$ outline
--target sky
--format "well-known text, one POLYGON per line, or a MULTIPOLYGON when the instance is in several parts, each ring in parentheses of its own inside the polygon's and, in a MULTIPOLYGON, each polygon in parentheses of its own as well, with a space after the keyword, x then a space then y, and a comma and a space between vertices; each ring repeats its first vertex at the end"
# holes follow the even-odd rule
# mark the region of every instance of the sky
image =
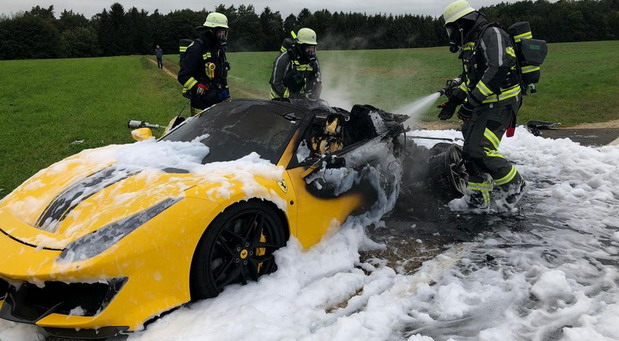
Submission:
MULTIPOLYGON (((455 215, 455 222, 477 221, 483 224, 481 232, 469 242, 455 243, 424 262, 415 272, 408 272, 379 258, 361 258, 361 252, 387 247, 371 240, 366 226, 352 218, 339 229, 308 250, 303 250, 294 238, 275 254, 278 270, 244 286, 230 285, 218 297, 183 306, 129 337, 128 341, 221 341, 246 339, 247 335, 264 340, 332 340, 483 341, 510 340, 613 341, 619 334, 619 211, 619 146, 586 147, 567 139, 552 139, 532 135, 521 125, 513 138, 504 138, 499 148, 502 154, 515 163, 530 187, 519 216, 473 215, 455 215)), ((203 154, 204 146, 189 143, 185 145, 138 142, 117 147, 118 155, 130 156, 149 148, 164 165, 182 149, 189 154, 203 154)), ((45 340, 39 327, 0 320, 0 340, 45 340)), ((399 232, 406 231, 415 248, 433 248, 426 238, 417 237, 418 221, 412 221, 399 232)), ((417 136, 452 138, 461 137, 461 133, 453 130, 440 131, 422 130, 408 133, 417 136)), ((375 229, 390 228, 390 219, 374 221, 375 229)), ((398 245, 408 242, 398 237, 391 249, 398 255, 398 245)), ((452 226, 437 227, 435 234, 446 234, 452 226)), ((416 138, 420 145, 431 146, 435 141, 416 138)), ((250 167, 258 161, 254 159, 245 161, 250 167)))
MULTIPOLYGON (((218 5, 222 3, 229 5, 253 4, 258 13, 268 6, 275 11, 280 11, 283 17, 292 13, 296 15, 305 7, 312 11, 327 9, 331 11, 358 12, 365 12, 369 14, 385 13, 402 14, 414 14, 440 16, 445 6, 449 4, 452 0, 384 0, 380 1, 366 0, 342 0, 338 1, 324 0, 295 1, 269 0, 237 1, 210 1, 188 0, 177 3, 173 1, 161 0, 118 0, 127 9, 134 7, 145 10, 151 13, 156 9, 165 14, 171 11, 188 8, 194 10, 200 10, 204 8, 211 11, 218 5)), ((116 1, 110 0, 0 0, 0 13, 7 15, 15 14, 20 11, 26 11, 37 5, 46 8, 53 4, 56 16, 65 9, 83 14, 88 18, 95 14, 101 12, 104 8, 108 8, 116 1)), ((498 0, 470 0, 471 5, 476 8, 502 2, 498 0)))

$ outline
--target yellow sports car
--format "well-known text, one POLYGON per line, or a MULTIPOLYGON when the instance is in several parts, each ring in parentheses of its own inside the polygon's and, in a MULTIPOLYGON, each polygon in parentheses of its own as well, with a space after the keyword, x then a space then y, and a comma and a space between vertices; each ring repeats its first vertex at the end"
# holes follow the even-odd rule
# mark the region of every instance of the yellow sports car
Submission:
POLYGON ((152 139, 148 128, 135 129, 134 136, 145 141, 84 151, 37 173, 0 202, 0 318, 41 326, 51 335, 59 337, 104 338, 121 332, 134 330, 162 313, 192 300, 216 296, 230 283, 244 283, 276 270, 273 252, 284 245, 292 235, 305 247, 315 244, 332 228, 336 228, 350 216, 383 212, 397 197, 400 168, 398 157, 405 139, 400 117, 368 106, 355 106, 350 112, 321 105, 304 105, 280 101, 234 100, 218 104, 187 120, 158 140, 152 139))

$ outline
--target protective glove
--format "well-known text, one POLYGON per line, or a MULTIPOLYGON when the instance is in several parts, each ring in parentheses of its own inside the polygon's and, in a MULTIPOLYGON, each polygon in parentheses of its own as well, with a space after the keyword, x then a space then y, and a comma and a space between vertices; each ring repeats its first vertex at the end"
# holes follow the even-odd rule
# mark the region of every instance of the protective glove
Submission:
POLYGON ((446 120, 452 117, 454 114, 458 105, 458 103, 450 100, 437 106, 437 108, 440 108, 441 110, 438 115, 439 120, 446 120))
POLYGON ((199 96, 204 96, 209 89, 209 87, 208 86, 201 83, 200 82, 197 86, 196 90, 196 94, 199 96))
POLYGON ((230 97, 230 93, 228 89, 225 89, 218 92, 218 98, 221 102, 222 101, 230 97))
POLYGON ((231 66, 229 62, 225 62, 224 66, 227 71, 229 71, 231 68, 231 66))
POLYGON ((469 121, 471 118, 473 113, 474 107, 468 102, 464 102, 460 108, 458 112, 458 118, 462 120, 463 121, 469 121))

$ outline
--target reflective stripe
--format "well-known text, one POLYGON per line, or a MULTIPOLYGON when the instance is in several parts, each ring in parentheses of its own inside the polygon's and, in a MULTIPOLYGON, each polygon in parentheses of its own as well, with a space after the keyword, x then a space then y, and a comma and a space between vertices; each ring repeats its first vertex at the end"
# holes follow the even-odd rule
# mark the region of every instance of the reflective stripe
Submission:
POLYGON ((509 173, 503 177, 499 179, 496 179, 495 181, 497 185, 503 185, 508 183, 513 180, 517 173, 515 166, 514 167, 513 165, 509 173))
POLYGON ((490 191, 494 188, 492 188, 492 184, 489 182, 486 181, 482 183, 478 183, 468 182, 468 186, 467 187, 472 190, 483 191, 490 191))
POLYGON ((289 98, 290 94, 289 93, 289 89, 287 88, 286 87, 283 97, 280 97, 274 89, 271 89, 270 93, 270 97, 271 99, 280 98, 289 98))
POLYGON ((468 93, 469 90, 466 84, 462 83, 461 85, 460 83, 459 89, 464 91, 464 92, 468 93))
POLYGON ((469 42, 465 44, 464 43, 463 50, 465 51, 469 50, 473 50, 475 47, 475 43, 473 42, 469 42))
POLYGON ((273 70, 272 78, 275 83, 278 78, 276 72, 277 74, 278 65, 280 61, 281 58, 287 54, 283 53, 276 59, 275 63, 275 67, 274 65, 273 70))
POLYGON ((307 64, 301 64, 297 61, 294 61, 293 63, 296 70, 299 71, 313 71, 313 67, 311 65, 307 64))
POLYGON ((490 157, 494 157, 505 158, 496 150, 488 148, 484 148, 484 153, 485 151, 486 156, 490 157))
POLYGON ((487 205, 491 204, 490 203, 490 194, 492 190, 492 185, 490 182, 486 181, 482 183, 477 183, 469 182, 467 183, 467 187, 469 190, 481 192, 484 200, 484 204, 487 205))
POLYGON ((485 103, 493 103, 509 99, 518 95, 521 93, 521 88, 519 84, 516 85, 506 89, 501 89, 501 94, 499 95, 493 95, 489 97, 481 103, 487 104, 485 103))
POLYGON ((515 52, 513 47, 509 46, 508 48, 507 46, 506 53, 509 55, 515 58, 516 58, 515 52))
POLYGON ((522 72, 523 74, 533 72, 538 71, 540 70, 540 66, 523 66, 522 68, 522 72))
POLYGON ((191 77, 183 86, 184 90, 188 90, 194 87, 198 82, 195 78, 191 77))
POLYGON ((520 41, 523 39, 532 39, 532 33, 531 31, 518 35, 514 36, 514 39, 516 43, 522 42, 520 41))
POLYGON ((288 50, 286 48, 282 46, 280 49, 281 52, 284 53, 288 50))
POLYGON ((205 60, 209 58, 211 58, 211 54, 212 53, 208 52, 204 54, 203 55, 203 59, 205 59, 205 60))
POLYGON ((482 94, 483 95, 487 97, 494 93, 481 81, 477 83, 476 87, 482 94))
POLYGON ((186 52, 188 47, 186 46, 181 46, 180 45, 179 50, 181 53, 186 52))
POLYGON ((499 67, 502 66, 503 62, 503 49, 502 38, 500 32, 498 28, 494 27, 495 32, 497 36, 498 46, 497 53, 498 51, 497 59, 498 57, 498 65, 499 67))
POLYGON ((484 137, 486 137, 491 143, 495 149, 496 150, 498 150, 498 147, 500 143, 500 139, 490 130, 487 127, 484 132, 484 137))

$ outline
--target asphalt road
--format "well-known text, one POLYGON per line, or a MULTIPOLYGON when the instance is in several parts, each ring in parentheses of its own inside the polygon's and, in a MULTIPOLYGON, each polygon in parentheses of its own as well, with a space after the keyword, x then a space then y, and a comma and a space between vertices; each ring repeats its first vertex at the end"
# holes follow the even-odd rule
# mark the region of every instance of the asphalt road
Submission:
POLYGON ((539 130, 540 136, 554 139, 561 138, 567 138, 586 146, 602 146, 611 144, 618 145, 619 143, 619 128, 588 129, 569 129, 555 129, 539 130))

